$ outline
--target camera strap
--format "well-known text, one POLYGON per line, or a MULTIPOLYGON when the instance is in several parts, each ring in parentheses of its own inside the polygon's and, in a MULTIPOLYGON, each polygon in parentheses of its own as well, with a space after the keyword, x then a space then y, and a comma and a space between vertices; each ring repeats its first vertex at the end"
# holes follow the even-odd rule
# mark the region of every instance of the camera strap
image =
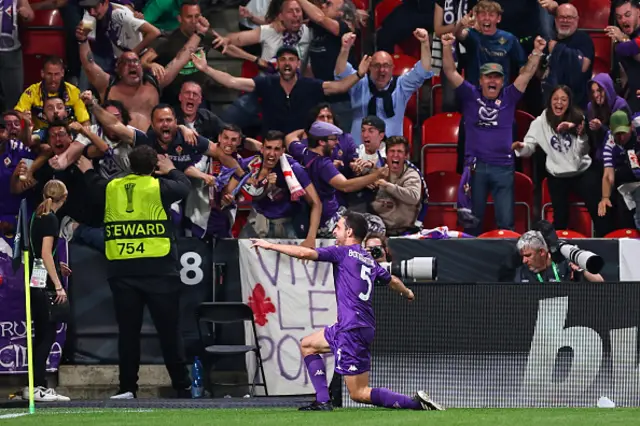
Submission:
MULTIPOLYGON (((561 282, 558 272, 557 266, 556 266, 555 262, 552 262, 551 264, 553 272, 557 282, 561 282)), ((540 273, 537 273, 536 276, 540 283, 544 282, 540 273)))

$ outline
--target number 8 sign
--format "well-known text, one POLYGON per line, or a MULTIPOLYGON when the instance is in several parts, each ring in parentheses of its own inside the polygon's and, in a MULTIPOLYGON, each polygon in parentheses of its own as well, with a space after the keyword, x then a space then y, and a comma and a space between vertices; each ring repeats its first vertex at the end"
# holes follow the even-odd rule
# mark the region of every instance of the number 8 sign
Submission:
POLYGON ((200 284, 204 278, 204 273, 201 267, 202 263, 202 256, 196 252, 189 251, 182 254, 180 258, 180 263, 181 267, 180 272, 180 277, 183 284, 191 286, 200 284))

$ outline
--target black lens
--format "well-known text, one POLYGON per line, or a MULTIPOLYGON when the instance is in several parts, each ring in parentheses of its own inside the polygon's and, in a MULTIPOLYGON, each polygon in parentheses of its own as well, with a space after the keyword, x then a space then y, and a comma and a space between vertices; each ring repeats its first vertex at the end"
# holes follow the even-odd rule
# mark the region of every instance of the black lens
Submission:
POLYGON ((383 257, 384 255, 382 248, 378 246, 374 246, 376 247, 372 247, 370 251, 371 255, 374 259, 377 259, 383 257))

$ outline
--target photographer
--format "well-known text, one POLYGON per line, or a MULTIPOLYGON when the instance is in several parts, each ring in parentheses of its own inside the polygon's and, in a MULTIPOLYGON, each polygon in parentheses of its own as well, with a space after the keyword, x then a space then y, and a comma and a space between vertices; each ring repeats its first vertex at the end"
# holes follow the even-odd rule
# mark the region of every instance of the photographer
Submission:
MULTIPOLYGON (((560 253, 559 248, 560 243, 557 237, 556 231, 552 224, 545 220, 541 220, 532 226, 532 231, 539 231, 546 246, 547 252, 550 252, 551 259, 558 265, 566 261, 571 269, 575 272, 574 276, 582 275, 587 281, 594 282, 603 282, 604 280, 600 274, 592 274, 582 269, 577 265, 566 260, 562 253, 560 253)), ((520 250, 515 248, 503 262, 499 267, 498 278, 498 282, 513 282, 516 272, 523 264, 523 259, 520 250)))
POLYGON ((527 232, 521 236, 517 243, 517 249, 522 259, 523 264, 516 269, 514 280, 516 282, 567 282, 571 281, 575 282, 579 282, 584 280, 601 282, 604 281, 600 274, 592 274, 585 270, 581 270, 578 266, 565 259, 557 262, 552 258, 547 242, 540 231, 533 230, 527 232))
POLYGON ((386 236, 382 235, 372 234, 364 241, 365 249, 372 257, 375 261, 379 263, 388 262, 392 262, 392 257, 388 247, 388 240, 386 236))

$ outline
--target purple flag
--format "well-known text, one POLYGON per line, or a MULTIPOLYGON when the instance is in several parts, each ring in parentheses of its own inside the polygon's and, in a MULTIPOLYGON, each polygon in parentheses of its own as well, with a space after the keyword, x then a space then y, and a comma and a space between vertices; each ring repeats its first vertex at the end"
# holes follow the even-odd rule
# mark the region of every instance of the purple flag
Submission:
MULTIPOLYGON (((26 336, 26 321, 24 285, 24 273, 22 265, 14 274, 12 263, 12 259, 8 254, 0 252, 0 312, 0 374, 26 374, 28 367, 26 336)), ((62 352, 66 338, 66 324, 59 324, 55 343, 52 347, 47 363, 47 371, 56 371, 60 363, 62 352)), ((56 253, 60 261, 68 263, 68 254, 66 241, 62 239, 56 253)), ((62 280, 66 288, 66 279, 62 280)))

